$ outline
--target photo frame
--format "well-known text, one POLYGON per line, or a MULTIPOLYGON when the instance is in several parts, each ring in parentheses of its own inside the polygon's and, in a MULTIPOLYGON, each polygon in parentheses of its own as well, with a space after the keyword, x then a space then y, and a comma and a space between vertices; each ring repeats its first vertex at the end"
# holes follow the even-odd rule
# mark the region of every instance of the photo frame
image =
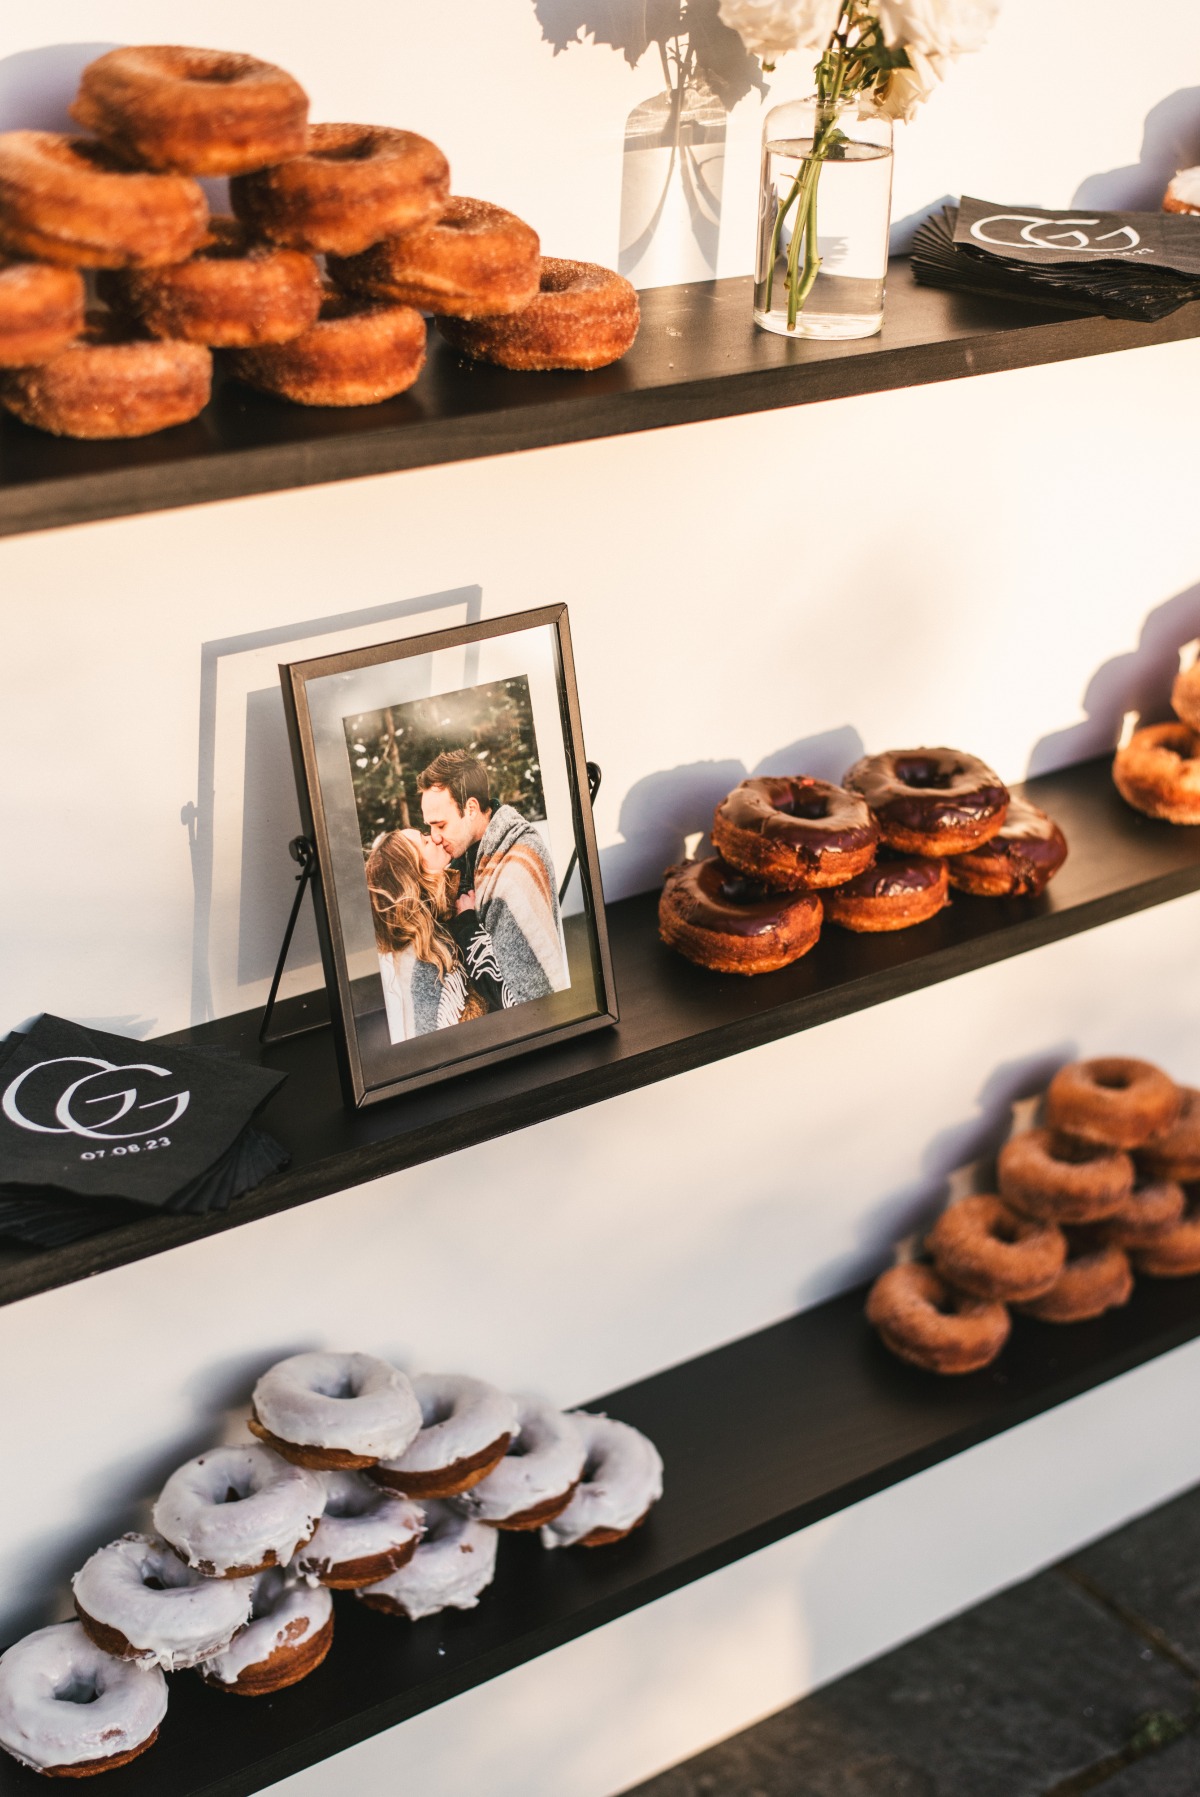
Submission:
POLYGON ((562 604, 279 666, 303 826, 316 850, 315 911, 346 1102, 355 1109, 614 1023, 618 1018, 566 606, 562 604))

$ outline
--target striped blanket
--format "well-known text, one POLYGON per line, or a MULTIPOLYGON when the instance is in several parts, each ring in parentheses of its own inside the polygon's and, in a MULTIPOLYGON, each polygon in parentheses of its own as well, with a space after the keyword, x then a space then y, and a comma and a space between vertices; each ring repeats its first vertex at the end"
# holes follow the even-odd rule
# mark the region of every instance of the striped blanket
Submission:
POLYGON ((504 981, 519 1003, 543 996, 571 985, 564 954, 554 870, 546 843, 539 832, 512 807, 503 804, 496 809, 479 844, 475 873, 476 904, 481 922, 490 936, 504 981))

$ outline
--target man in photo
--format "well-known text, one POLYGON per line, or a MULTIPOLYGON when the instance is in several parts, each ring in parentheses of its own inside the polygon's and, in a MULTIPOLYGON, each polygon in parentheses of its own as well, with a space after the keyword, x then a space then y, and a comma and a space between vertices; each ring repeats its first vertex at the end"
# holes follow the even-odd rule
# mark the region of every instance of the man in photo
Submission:
POLYGON ((493 1005, 512 1006, 567 988, 570 982, 564 954, 555 873, 547 845, 539 831, 508 804, 493 807, 486 764, 461 748, 441 753, 417 776, 423 817, 432 838, 448 852, 461 877, 457 913, 475 925, 461 941, 469 975, 493 1005))

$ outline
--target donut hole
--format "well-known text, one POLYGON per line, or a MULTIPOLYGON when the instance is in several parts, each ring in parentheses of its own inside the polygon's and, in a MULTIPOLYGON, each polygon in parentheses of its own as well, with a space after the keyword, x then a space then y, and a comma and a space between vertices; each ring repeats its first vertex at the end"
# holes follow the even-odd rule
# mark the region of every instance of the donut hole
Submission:
POLYGON ((437 1398, 432 1403, 422 1406, 422 1424, 424 1428, 429 1429, 439 1426, 452 1419, 456 1407, 451 1399, 437 1398))
POLYGON ((248 1485, 244 1490, 237 1485, 229 1483, 223 1495, 219 1493, 215 1499, 216 1504, 228 1505, 240 1502, 253 1495, 248 1485))
POLYGON ((191 84, 206 85, 230 85, 243 78, 243 70, 238 63, 231 61, 219 61, 210 63, 198 63, 190 64, 183 73, 182 79, 191 84))
POLYGON ((1098 1087, 1104 1090, 1120 1091, 1128 1089, 1133 1082, 1131 1076, 1126 1072, 1119 1070, 1096 1071, 1093 1075, 1093 1083, 1098 1087))
POLYGON ((729 903, 735 905, 748 905, 756 903, 766 896, 767 889, 759 882, 731 872, 720 882, 720 894, 729 903))
POLYGON ((920 790, 946 790, 962 770, 956 767, 946 768, 931 760, 924 758, 896 761, 894 770, 896 779, 902 784, 920 790))
POLYGON ((999 1218, 990 1225, 989 1233, 993 1239, 1002 1244, 1012 1246, 1016 1245, 1022 1240, 1022 1230, 1020 1224, 1013 1218, 999 1218))
POLYGON ((337 163, 364 162, 370 160, 376 152, 371 134, 365 134, 360 137, 337 143, 312 148, 306 153, 313 159, 337 163))
POLYGON ((331 1399, 344 1401, 354 1399, 360 1395, 360 1384, 352 1372, 345 1370, 330 1370, 324 1377, 314 1380, 309 1388, 313 1393, 331 1399))
POLYGON ((54 1689, 54 1696, 57 1701, 79 1705, 86 1705, 96 1702, 102 1693, 97 1675, 72 1672, 63 1683, 54 1689))
POLYGON ((334 1519, 355 1518, 368 1514, 385 1502, 385 1494, 358 1488, 343 1487, 329 1490, 323 1514, 334 1519))
POLYGON ((1056 1137, 1047 1148, 1050 1158, 1056 1162, 1068 1165, 1084 1165, 1103 1157, 1106 1151, 1102 1148, 1072 1138, 1056 1137))

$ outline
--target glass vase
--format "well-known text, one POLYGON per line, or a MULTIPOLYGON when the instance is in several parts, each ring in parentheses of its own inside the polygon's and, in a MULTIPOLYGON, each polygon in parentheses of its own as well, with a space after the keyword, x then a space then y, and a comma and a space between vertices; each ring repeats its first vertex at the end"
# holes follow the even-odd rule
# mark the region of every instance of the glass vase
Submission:
POLYGON ((625 137, 618 270, 639 287, 708 279, 716 275, 726 137, 726 108, 702 77, 685 66, 671 88, 639 105, 629 114, 625 137))
POLYGON ((858 95, 829 104, 812 97, 775 107, 764 124, 754 321, 766 330, 800 338, 841 339, 868 337, 878 332, 882 322, 892 186, 892 122, 868 96, 858 95))

